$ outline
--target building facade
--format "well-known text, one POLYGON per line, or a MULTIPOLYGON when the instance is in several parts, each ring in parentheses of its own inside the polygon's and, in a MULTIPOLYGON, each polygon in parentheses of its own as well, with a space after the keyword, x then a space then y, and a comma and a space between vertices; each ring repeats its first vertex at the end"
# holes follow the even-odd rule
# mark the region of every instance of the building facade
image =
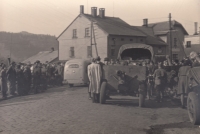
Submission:
MULTIPOLYGON (((97 7, 91 7, 91 14, 84 14, 84 6, 80 6, 80 13, 66 29, 59 35, 57 39, 59 42, 59 60, 67 60, 75 58, 89 59, 92 57, 100 56, 102 59, 106 58, 113 59, 117 59, 119 50, 121 46, 128 44, 132 44, 133 45, 138 46, 138 44, 145 45, 150 45, 155 52, 153 53, 162 55, 166 55, 166 43, 160 39, 154 36, 150 36, 136 27, 130 25, 125 22, 119 18, 115 17, 111 17, 105 16, 105 8, 99 8, 99 15, 97 15, 97 7)), ((139 56, 141 53, 146 54, 143 50, 138 48, 139 52, 136 52, 139 56)), ((131 51, 130 53, 135 53, 135 51, 131 51)))

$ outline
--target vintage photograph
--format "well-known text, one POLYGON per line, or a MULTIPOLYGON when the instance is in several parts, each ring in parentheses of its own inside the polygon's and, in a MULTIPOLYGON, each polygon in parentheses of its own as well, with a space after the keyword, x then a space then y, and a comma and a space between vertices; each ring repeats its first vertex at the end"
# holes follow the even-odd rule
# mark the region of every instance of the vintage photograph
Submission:
POLYGON ((200 0, 0 0, 0 134, 200 134, 200 0))

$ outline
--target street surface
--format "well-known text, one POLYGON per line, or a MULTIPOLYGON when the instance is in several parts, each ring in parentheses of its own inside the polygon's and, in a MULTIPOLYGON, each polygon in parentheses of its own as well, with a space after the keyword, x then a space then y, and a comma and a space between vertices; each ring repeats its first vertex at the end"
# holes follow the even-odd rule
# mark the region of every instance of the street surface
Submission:
POLYGON ((152 100, 146 102, 146 108, 138 108, 138 101, 136 97, 126 96, 111 96, 112 99, 107 101, 107 104, 103 105, 96 103, 92 103, 92 101, 88 99, 87 88, 79 86, 79 87, 68 88, 66 85, 62 87, 50 88, 46 92, 38 94, 12 98, 5 100, 0 100, 0 134, 200 134, 200 130, 199 126, 193 126, 189 121, 186 109, 180 109, 178 101, 171 101, 166 99, 163 103, 156 103, 152 100))

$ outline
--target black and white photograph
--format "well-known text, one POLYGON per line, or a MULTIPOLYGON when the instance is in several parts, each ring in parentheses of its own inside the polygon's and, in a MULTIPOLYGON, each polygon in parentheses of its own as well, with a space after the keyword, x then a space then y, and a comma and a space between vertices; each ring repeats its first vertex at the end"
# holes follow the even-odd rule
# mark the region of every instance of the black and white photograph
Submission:
POLYGON ((200 134, 200 0, 0 0, 0 134, 200 134))

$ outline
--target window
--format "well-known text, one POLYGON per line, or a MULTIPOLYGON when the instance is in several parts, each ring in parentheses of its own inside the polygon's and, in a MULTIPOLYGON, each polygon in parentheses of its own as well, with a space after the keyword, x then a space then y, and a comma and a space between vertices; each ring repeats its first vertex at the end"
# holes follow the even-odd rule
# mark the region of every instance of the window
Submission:
POLYGON ((70 63, 69 68, 79 68, 79 65, 77 64, 71 64, 70 63))
POLYGON ((178 58, 178 54, 173 54, 173 60, 179 59, 178 58))
POLYGON ((114 56, 115 54, 115 49, 111 49, 111 56, 114 56))
POLYGON ((73 38, 77 38, 77 29, 73 29, 73 38))
POLYGON ((174 38, 174 46, 176 49, 177 45, 177 38, 174 38))
POLYGON ((87 46, 87 57, 92 57, 92 46, 87 46))
POLYGON ((133 41, 133 39, 130 39, 130 41, 133 41))
POLYGON ((89 37, 89 28, 85 28, 85 37, 89 37))
POLYGON ((113 44, 114 46, 115 44, 116 39, 114 38, 112 38, 113 44))
POLYGON ((124 38, 121 38, 121 41, 124 41, 124 38))
POLYGON ((75 55, 74 51, 74 47, 70 47, 70 57, 74 57, 75 55))
POLYGON ((190 48, 191 46, 191 41, 187 41, 186 44, 186 48, 190 48))

